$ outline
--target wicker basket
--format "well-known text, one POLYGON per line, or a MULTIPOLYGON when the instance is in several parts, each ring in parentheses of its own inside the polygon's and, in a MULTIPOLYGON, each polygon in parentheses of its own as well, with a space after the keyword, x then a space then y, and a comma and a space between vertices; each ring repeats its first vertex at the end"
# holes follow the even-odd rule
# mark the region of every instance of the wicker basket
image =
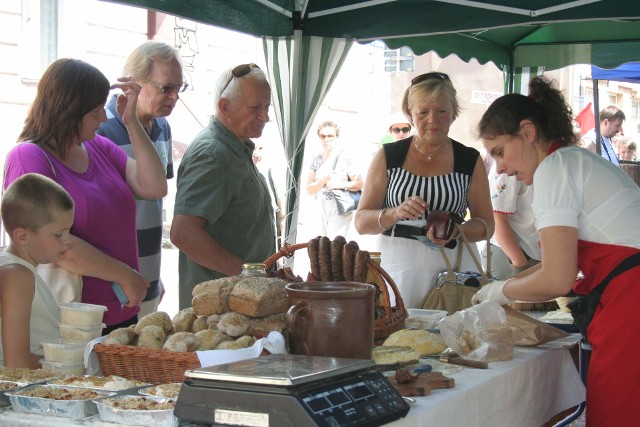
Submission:
POLYGON ((96 344, 93 349, 97 356, 103 376, 116 375, 153 384, 159 384, 173 382, 181 382, 185 379, 184 374, 185 370, 200 368, 200 362, 195 352, 176 352, 156 350, 143 347, 124 345, 114 345, 96 344))
MULTIPOLYGON (((374 343, 377 345, 381 344, 389 335, 405 327, 405 321, 408 315, 396 284, 386 271, 377 264, 369 259, 368 264, 369 273, 372 273, 375 278, 375 282, 380 290, 381 294, 380 302, 384 313, 381 318, 375 319, 374 330, 374 343), (394 293, 396 306, 392 308, 389 292, 390 287, 394 293)), ((308 243, 297 243, 299 244, 289 245, 285 244, 285 246, 265 260, 264 263, 267 270, 279 259, 283 257, 289 258, 293 256, 295 251, 299 249, 307 248, 308 243)))

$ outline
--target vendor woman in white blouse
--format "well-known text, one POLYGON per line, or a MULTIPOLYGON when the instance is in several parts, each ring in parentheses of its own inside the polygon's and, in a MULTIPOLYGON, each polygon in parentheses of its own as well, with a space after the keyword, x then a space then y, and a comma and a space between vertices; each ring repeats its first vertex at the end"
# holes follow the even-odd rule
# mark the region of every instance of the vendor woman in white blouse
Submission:
MULTIPOLYGON (((516 300, 538 302, 566 295, 572 291, 579 295, 588 294, 624 260, 632 256, 640 259, 640 227, 627 227, 640 217, 640 192, 636 183, 620 168, 596 154, 578 147, 572 124, 572 113, 558 90, 542 77, 536 77, 530 83, 530 95, 509 94, 497 99, 487 110, 480 121, 479 130, 486 150, 495 159, 498 172, 513 175, 526 184, 534 184, 533 211, 542 251, 542 262, 510 279, 491 283, 483 287, 473 298, 475 303, 488 300, 503 304, 516 300), (576 281, 577 270, 583 271, 584 279, 576 281)), ((587 337, 592 349, 587 381, 587 426, 622 426, 637 425, 640 400, 640 363, 634 363, 640 350, 640 322, 637 315, 640 290, 638 263, 632 258, 632 267, 609 281, 587 330, 587 337)))

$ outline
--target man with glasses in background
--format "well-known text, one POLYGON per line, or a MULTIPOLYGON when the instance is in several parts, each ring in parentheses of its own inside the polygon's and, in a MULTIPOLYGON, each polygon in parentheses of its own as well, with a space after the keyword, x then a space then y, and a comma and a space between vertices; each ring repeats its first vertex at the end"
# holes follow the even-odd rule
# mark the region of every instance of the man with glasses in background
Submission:
POLYGON ((198 283, 227 276, 240 275, 243 263, 261 263, 276 251, 274 217, 269 191, 265 180, 251 160, 255 145, 249 138, 259 138, 269 118, 268 112, 271 101, 271 90, 265 74, 256 64, 242 64, 221 74, 216 86, 214 108, 215 112, 206 128, 197 135, 186 151, 177 173, 177 189, 171 233, 171 242, 179 248, 179 306, 181 310, 192 306, 192 290, 198 283))
MULTIPOLYGON (((131 77, 141 87, 136 112, 138 118, 154 145, 165 168, 167 179, 173 178, 173 147, 171 129, 165 117, 171 114, 179 98, 179 93, 183 92, 188 86, 183 80, 182 64, 177 50, 165 43, 154 41, 147 41, 136 48, 128 57, 123 68, 123 75, 131 77)), ((137 236, 140 267, 140 273, 151 283, 146 296, 142 303, 139 318, 156 311, 164 293, 164 286, 160 277, 161 267, 161 248, 163 233, 163 199, 144 200, 136 199, 137 236)), ((118 96, 114 95, 105 107, 107 111, 107 121, 102 124, 97 133, 110 139, 123 148, 130 158, 136 157, 124 123, 117 111, 118 96)))

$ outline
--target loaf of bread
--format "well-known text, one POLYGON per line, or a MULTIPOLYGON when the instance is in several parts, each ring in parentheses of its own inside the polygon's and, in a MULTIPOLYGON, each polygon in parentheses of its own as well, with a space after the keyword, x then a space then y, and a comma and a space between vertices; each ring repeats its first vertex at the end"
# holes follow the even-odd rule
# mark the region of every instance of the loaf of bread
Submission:
POLYGON ((196 315, 203 315, 220 314, 229 311, 229 295, 240 280, 240 276, 231 276, 203 282, 195 286, 192 292, 193 297, 192 302, 193 309, 196 315))
POLYGON ((440 353, 448 347, 441 336, 424 330, 415 330, 403 329, 393 333, 384 341, 383 346, 410 346, 417 350, 421 356, 425 356, 440 353))
POLYGON ((372 351, 372 358, 376 364, 394 364, 398 363, 402 365, 406 365, 419 362, 420 354, 417 350, 410 346, 375 346, 372 351))
POLYGON ((229 307, 232 311, 252 317, 261 317, 273 314, 286 312, 288 308, 288 300, 285 288, 287 282, 278 278, 256 277, 243 277, 236 285, 229 296, 229 307))

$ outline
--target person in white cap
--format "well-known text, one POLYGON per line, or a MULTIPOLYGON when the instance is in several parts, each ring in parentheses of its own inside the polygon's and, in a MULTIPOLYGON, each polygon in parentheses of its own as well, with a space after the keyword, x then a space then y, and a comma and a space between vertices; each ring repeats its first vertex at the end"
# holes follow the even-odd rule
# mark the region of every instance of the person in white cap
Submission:
POLYGON ((393 141, 398 141, 409 137, 413 128, 411 124, 404 114, 400 112, 396 112, 391 116, 390 120, 390 124, 388 130, 389 134, 393 137, 393 141))

